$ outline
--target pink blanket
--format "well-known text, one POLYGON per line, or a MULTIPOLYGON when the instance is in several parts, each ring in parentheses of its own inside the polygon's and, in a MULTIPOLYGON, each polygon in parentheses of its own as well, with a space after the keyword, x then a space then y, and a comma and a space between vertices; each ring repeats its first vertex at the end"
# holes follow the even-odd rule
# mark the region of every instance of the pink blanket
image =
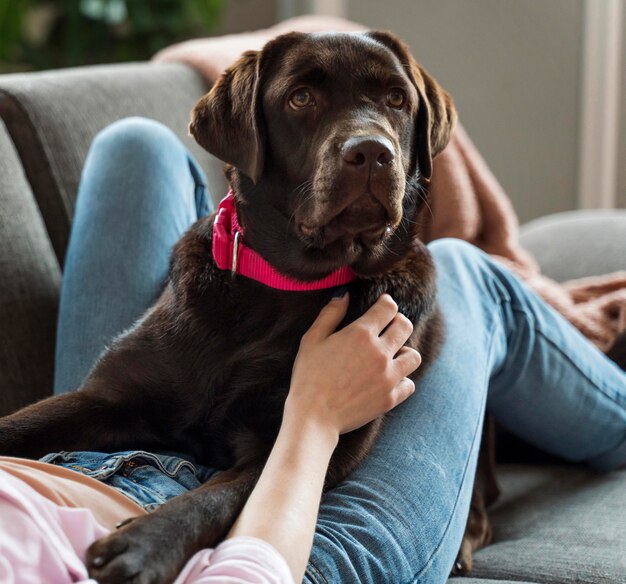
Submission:
MULTIPOLYGON (((433 211, 426 229, 426 241, 444 237, 456 237, 472 243, 492 255, 512 269, 548 302, 560 312, 604 352, 608 349, 619 332, 626 329, 626 271, 559 284, 540 274, 536 262, 518 243, 518 222, 510 200, 461 126, 455 132, 448 147, 436 158, 430 187, 433 211)), ((249 33, 189 41, 166 48, 155 56, 155 60, 187 63, 196 69, 211 83, 247 49, 259 49, 271 38, 289 31, 313 32, 328 30, 365 30, 364 26, 338 18, 308 16, 291 19, 268 29, 249 33)))

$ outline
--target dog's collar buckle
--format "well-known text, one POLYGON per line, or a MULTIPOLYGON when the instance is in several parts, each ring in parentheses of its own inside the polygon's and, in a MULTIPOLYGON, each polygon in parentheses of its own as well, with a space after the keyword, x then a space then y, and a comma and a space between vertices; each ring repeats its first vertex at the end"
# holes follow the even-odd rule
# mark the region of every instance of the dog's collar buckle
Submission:
POLYGON ((232 258, 231 267, 231 271, 233 275, 237 273, 237 269, 239 250, 239 244, 240 240, 241 232, 237 230, 234 234, 233 245, 232 258))
POLYGON ((221 201, 214 221, 212 239, 212 251, 215 262, 219 269, 230 271, 233 277, 240 275, 257 281, 269 287, 287 291, 312 291, 330 288, 346 284, 356 279, 356 275, 348 265, 336 270, 324 278, 310 282, 300 281, 280 273, 268 262, 256 252, 245 245, 244 233, 238 221, 233 193, 229 191, 228 195, 221 201))

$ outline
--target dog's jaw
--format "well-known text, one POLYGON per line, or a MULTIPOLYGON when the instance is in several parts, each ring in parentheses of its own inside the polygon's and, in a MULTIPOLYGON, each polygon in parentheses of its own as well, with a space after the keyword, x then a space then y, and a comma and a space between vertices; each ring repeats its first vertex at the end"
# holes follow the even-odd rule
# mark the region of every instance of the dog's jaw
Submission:
POLYGON ((237 203, 239 220, 244 229, 246 243, 280 272, 290 277, 304 281, 311 281, 323 278, 338 268, 349 265, 359 277, 371 277, 385 273, 398 263, 417 238, 416 219, 422 204, 417 181, 408 180, 402 202, 402 214, 399 223, 375 243, 368 245, 348 235, 343 239, 338 239, 322 247, 314 245, 304 239, 287 212, 278 208, 278 201, 284 201, 289 194, 282 192, 281 186, 262 179, 255 185, 241 172, 234 168, 229 170, 229 178, 237 203))

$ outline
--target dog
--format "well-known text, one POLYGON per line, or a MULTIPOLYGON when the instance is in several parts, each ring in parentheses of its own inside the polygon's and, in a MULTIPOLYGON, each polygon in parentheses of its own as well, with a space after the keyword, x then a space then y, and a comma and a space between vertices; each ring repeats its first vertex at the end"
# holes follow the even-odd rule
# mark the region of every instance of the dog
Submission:
MULTIPOLYGON (((276 437, 300 339, 334 291, 318 283, 346 279, 351 304, 343 326, 361 315, 384 293, 390 294, 415 327, 408 344, 420 350, 424 364, 412 377, 416 379, 435 358, 444 334, 435 294, 435 270, 429 251, 420 239, 420 219, 427 204, 427 186, 434 157, 447 145, 457 117, 451 98, 411 56, 406 46, 389 32, 375 31, 360 33, 285 34, 271 41, 260 51, 247 51, 194 107, 189 130, 202 147, 225 162, 232 193, 214 216, 197 221, 174 247, 167 284, 156 303, 131 330, 117 338, 98 361, 79 391, 48 398, 0 420, 0 451, 8 456, 37 457, 56 450, 173 450, 192 453, 200 463, 225 470, 199 488, 171 500, 149 515, 136 519, 91 546, 86 557, 90 575, 100 582, 171 582, 194 552, 222 540, 251 492, 276 437), (245 251, 269 266, 279 287, 269 286, 237 272, 245 251), (289 286, 296 282, 304 287, 295 292, 289 286)), ((326 488, 336 485, 365 458, 379 432, 381 419, 342 436, 327 473, 326 488)), ((459 561, 459 570, 468 569, 472 550, 488 541, 483 491, 478 492, 459 561)))

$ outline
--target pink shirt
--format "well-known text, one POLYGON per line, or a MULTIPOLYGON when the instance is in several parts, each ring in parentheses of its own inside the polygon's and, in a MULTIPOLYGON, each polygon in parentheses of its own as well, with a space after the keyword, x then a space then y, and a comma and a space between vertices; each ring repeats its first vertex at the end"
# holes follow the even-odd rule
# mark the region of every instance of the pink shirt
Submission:
MULTIPOLYGON (((82 583, 97 584, 88 576, 84 561, 86 550, 92 542, 110 532, 98 523, 89 509, 59 506, 46 498, 20 479, 0 469, 0 584, 82 583)), ((191 558, 174 584, 293 584, 293 580, 285 560, 268 542, 251 537, 233 537, 213 549, 202 550, 191 558)))

